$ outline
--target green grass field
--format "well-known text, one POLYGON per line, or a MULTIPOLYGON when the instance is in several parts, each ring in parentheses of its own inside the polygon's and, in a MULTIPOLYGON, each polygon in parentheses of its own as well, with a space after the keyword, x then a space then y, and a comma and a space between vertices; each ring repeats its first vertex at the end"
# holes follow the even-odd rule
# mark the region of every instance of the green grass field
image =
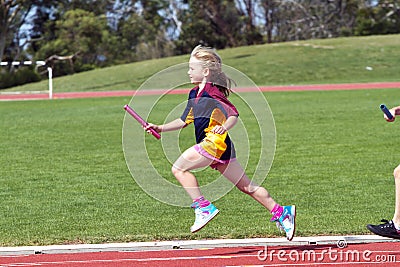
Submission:
MULTIPOLYGON (((160 203, 144 193, 135 182, 127 168, 122 148, 123 105, 130 101, 129 97, 9 102, 0 102, 1 123, 0 144, 2 151, 0 158, 1 203, 0 208, 0 246, 140 241, 185 239, 264 237, 280 236, 267 211, 249 197, 235 189, 215 203, 222 213, 200 233, 190 234, 189 228, 194 219, 193 210, 160 203)), ((277 92, 265 93, 275 119, 277 135, 277 145, 274 162, 264 185, 281 204, 297 204, 297 236, 323 235, 366 234, 365 224, 378 222, 382 218, 391 218, 394 207, 394 183, 391 170, 399 164, 396 142, 398 123, 386 123, 379 109, 381 102, 390 106, 399 105, 400 91, 396 89, 377 90, 294 92, 277 92)), ((346 69, 347 64, 355 67, 355 61, 342 59, 342 64, 332 68, 327 58, 319 63, 334 70, 331 78, 324 79, 317 75, 308 73, 307 62, 296 68, 299 72, 289 83, 353 82, 368 81, 398 81, 399 66, 395 56, 380 67, 378 65, 383 59, 376 55, 376 61, 359 63, 361 70, 358 76, 346 69), (366 63, 371 63, 380 75, 365 70, 366 63), (305 79, 301 80, 301 71, 305 79)), ((97 90, 108 90, 113 82, 99 70, 94 72, 59 79, 57 87, 66 91, 97 90), (71 83, 76 77, 80 87, 72 88, 71 83)), ((267 82, 258 85, 284 84, 286 80, 279 81, 280 73, 265 73, 259 69, 242 70, 252 78, 265 75, 267 82)), ((268 65, 278 65, 281 71, 294 67, 281 55, 272 55, 268 65)), ((349 49, 348 58, 354 55, 354 47, 343 44, 343 39, 312 41, 316 45, 340 45, 349 49)), ((326 51, 311 47, 283 44, 264 48, 274 50, 304 50, 326 51)), ((165 97, 165 107, 174 107, 177 101, 184 101, 186 95, 165 97)), ((161 158, 159 164, 167 179, 173 179, 169 162, 161 158)), ((189 146, 194 142, 189 127, 183 135, 181 146, 189 146)), ((208 170, 198 174, 201 182, 207 181, 215 172, 208 170)), ((392 48, 395 41, 387 41, 389 45, 379 50, 400 53, 392 48)), ((236 59, 245 61, 258 58, 258 56, 243 56, 236 59)), ((365 38, 358 46, 370 47, 365 38)), ((245 55, 246 48, 236 48, 245 55)), ((158 141, 151 139, 149 148, 158 141)), ((146 105, 147 98, 143 96, 142 103, 146 105)), ((238 103, 239 111, 246 108, 238 103)), ((250 161, 248 170, 255 168, 250 161)), ((379 47, 385 42, 374 42, 379 47)), ((134 68, 135 64, 121 68, 134 68)), ((145 173, 138 164, 138 171, 145 173)), ((228 61, 234 59, 225 54, 228 61)), ((367 56, 358 51, 358 56, 367 56)), ((339 60, 337 55, 330 60, 339 60)), ((163 119, 155 115, 154 120, 163 119)), ((392 36, 398 42, 399 36, 392 36)), ((229 51, 221 51, 222 56, 229 51)), ((244 62, 235 64, 246 66, 244 62)), ((250 129, 257 126, 249 124, 250 129)), ((288 77, 283 71, 281 76, 288 77)), ((154 64, 150 61, 142 64, 154 64)))

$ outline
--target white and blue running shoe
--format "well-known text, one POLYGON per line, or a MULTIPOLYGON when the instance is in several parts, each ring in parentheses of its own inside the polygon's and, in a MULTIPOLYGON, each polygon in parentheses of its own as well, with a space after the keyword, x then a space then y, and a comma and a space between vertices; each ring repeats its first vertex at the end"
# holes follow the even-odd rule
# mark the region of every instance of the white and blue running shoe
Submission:
POLYGON ((285 232, 287 240, 291 241, 293 239, 295 231, 295 224, 296 210, 295 205, 291 205, 293 206, 283 206, 283 211, 281 216, 275 221, 277 225, 278 229, 279 229, 285 232))
POLYGON ((219 213, 219 211, 214 205, 210 203, 209 205, 205 207, 201 207, 197 206, 192 208, 195 208, 195 221, 193 225, 190 229, 192 233, 199 231, 201 229, 219 213))

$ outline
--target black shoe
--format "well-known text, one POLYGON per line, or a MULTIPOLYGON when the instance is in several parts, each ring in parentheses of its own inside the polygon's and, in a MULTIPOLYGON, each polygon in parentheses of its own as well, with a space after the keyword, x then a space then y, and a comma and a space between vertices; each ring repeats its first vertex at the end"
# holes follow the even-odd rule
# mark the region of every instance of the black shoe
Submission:
POLYGON ((394 225, 393 221, 389 221, 384 219, 380 221, 384 223, 382 224, 378 225, 374 225, 368 224, 366 228, 375 234, 380 236, 398 239, 400 239, 400 234, 396 229, 394 225))

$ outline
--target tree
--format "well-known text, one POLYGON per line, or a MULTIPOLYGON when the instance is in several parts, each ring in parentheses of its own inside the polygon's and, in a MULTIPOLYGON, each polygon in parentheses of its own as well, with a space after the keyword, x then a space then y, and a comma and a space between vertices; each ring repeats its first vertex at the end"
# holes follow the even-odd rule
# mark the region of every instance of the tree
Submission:
POLYGON ((103 37, 107 35, 107 23, 105 19, 100 19, 90 12, 79 9, 67 11, 59 20, 56 21, 55 30, 50 36, 45 36, 38 46, 40 47, 36 54, 37 57, 46 58, 50 65, 54 63, 51 59, 59 60, 62 59, 68 59, 67 65, 55 66, 54 71, 55 75, 65 74, 77 71, 81 71, 94 68, 97 63, 106 59, 100 54, 103 43, 103 37), (54 33, 55 38, 52 37, 54 33))
MULTIPOLYGON (((188 0, 188 9, 181 10, 178 17, 182 24, 180 37, 176 41, 178 53, 188 53, 197 44, 202 44, 212 46, 219 49, 227 47, 234 47, 254 43, 251 36, 255 37, 253 31, 247 31, 246 22, 247 21, 245 11, 241 12, 236 4, 234 0, 214 1, 211 0, 203 1, 188 0)), ((248 21, 247 26, 250 25, 248 21)), ((254 29, 252 26, 249 27, 254 29)))
POLYGON ((263 11, 264 19, 263 17, 264 22, 267 41, 267 43, 271 43, 273 40, 273 35, 275 25, 277 22, 277 14, 279 5, 279 1, 275 0, 262 0, 260 4, 261 8, 264 12, 263 11))
POLYGON ((315 38, 328 38, 346 35, 351 35, 355 26, 356 16, 360 1, 354 0, 340 0, 332 1, 310 0, 288 0, 284 1, 270 0, 260 0, 260 5, 264 11, 265 31, 267 35, 267 42, 277 42, 295 40, 303 40, 315 38))
POLYGON ((365 6, 359 10, 357 18, 357 25, 355 31, 355 35, 362 35, 385 34, 389 34, 400 33, 400 5, 397 0, 380 0, 375 6, 371 5, 365 6))
MULTIPOLYGON (((25 45, 31 41, 26 31, 21 29, 27 20, 27 17, 31 10, 35 1, 13 0, 0 0, 0 61, 16 61, 28 59, 25 49, 25 45)), ((5 88, 26 83, 40 80, 40 77, 35 70, 34 66, 28 67, 18 68, 10 64, 8 68, 1 68, 0 73, 0 88, 5 88)))
POLYGON ((51 64, 55 64, 54 75, 61 75, 93 68, 153 58, 189 53, 196 44, 212 46, 218 49, 269 42, 278 42, 316 38, 328 38, 342 36, 396 33, 400 31, 400 11, 398 0, 222 0, 218 1, 206 0, 200 1, 192 0, 60 0, 0 0, 0 58, 8 60, 37 59, 46 59, 51 64))
MULTIPOLYGON (((172 21, 169 17, 171 14, 170 3, 166 0, 160 0, 156 1, 135 1, 135 4, 128 1, 122 3, 122 12, 115 31, 119 38, 121 44, 123 44, 123 48, 125 60, 129 62, 154 58, 157 58, 174 55, 174 49, 172 40, 168 38, 168 33, 171 29, 172 21)), ((115 20, 119 16, 114 16, 115 20)))
POLYGON ((138 14, 140 14, 144 22, 143 28, 147 29, 142 37, 141 41, 138 45, 135 50, 138 56, 143 55, 144 57, 138 59, 140 60, 152 58, 158 58, 173 55, 173 46, 171 40, 167 40, 167 33, 170 22, 167 18, 167 12, 166 12, 169 8, 170 4, 168 0, 146 1, 140 1, 142 7, 142 11, 138 14))
POLYGON ((16 59, 20 56, 23 49, 20 43, 21 39, 27 37, 21 31, 21 26, 25 23, 27 15, 28 15, 32 7, 34 1, 20 0, 0 0, 0 60, 4 60, 3 59, 5 55, 10 61, 16 59))
POLYGON ((237 1, 236 5, 239 11, 240 16, 243 18, 242 20, 244 24, 242 27, 245 27, 244 35, 245 39, 247 45, 262 43, 263 39, 262 35, 260 32, 258 27, 256 27, 256 14, 255 10, 257 5, 257 1, 255 0, 240 0, 242 1, 237 1))

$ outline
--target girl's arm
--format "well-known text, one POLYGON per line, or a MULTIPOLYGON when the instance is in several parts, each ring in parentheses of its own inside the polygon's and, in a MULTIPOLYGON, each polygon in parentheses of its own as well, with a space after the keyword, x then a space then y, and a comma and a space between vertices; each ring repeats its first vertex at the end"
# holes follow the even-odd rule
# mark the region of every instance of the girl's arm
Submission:
POLYGON ((156 125, 151 123, 150 122, 146 128, 145 126, 145 130, 147 130, 150 128, 152 128, 159 133, 162 132, 172 131, 177 130, 184 128, 187 124, 179 118, 177 119, 172 121, 168 123, 161 125, 156 125))
POLYGON ((227 131, 234 127, 238 120, 238 117, 236 116, 229 116, 225 122, 224 124, 215 126, 211 131, 217 134, 223 134, 227 131))

